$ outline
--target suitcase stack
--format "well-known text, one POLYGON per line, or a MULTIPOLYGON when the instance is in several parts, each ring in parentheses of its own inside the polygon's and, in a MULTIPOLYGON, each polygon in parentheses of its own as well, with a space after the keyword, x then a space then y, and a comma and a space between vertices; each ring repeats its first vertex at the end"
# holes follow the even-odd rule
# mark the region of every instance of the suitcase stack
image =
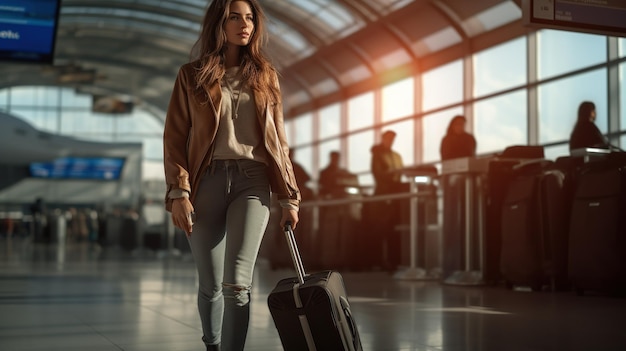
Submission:
POLYGON ((568 271, 573 287, 578 294, 582 294, 588 291, 622 295, 626 293, 626 153, 615 152, 608 155, 604 160, 591 162, 585 165, 578 176, 575 194, 573 200, 570 223, 569 240, 569 263, 568 271))
POLYGON ((516 173, 507 188, 502 207, 501 231, 502 235, 500 265, 502 275, 508 287, 524 286, 536 291, 548 286, 552 291, 567 287, 567 228, 568 214, 564 184, 565 176, 564 172, 554 167, 554 163, 545 159, 521 164, 513 168, 516 173))
MULTIPOLYGON (((315 241, 316 262, 312 262, 315 267, 323 267, 326 269, 349 269, 354 270, 360 267, 352 250, 357 234, 357 226, 360 221, 361 204, 357 202, 356 203, 321 207, 319 213, 320 217, 318 235, 315 241)), ((356 201, 360 199, 361 195, 351 195, 350 198, 354 198, 356 201)))
POLYGON ((303 351, 309 350, 328 351, 339 350, 358 351, 362 350, 359 334, 351 311, 342 277, 339 272, 330 270, 306 275, 304 269, 291 226, 287 224, 285 231, 289 247, 296 270, 297 276, 280 280, 268 296, 268 305, 283 346, 284 350, 303 351))
POLYGON ((520 173, 517 166, 524 163, 545 159, 544 147, 535 145, 512 145, 505 149, 489 162, 487 175, 486 210, 484 254, 483 278, 487 284, 499 284, 504 278, 501 271, 502 229, 502 213, 505 196, 513 179, 520 173))

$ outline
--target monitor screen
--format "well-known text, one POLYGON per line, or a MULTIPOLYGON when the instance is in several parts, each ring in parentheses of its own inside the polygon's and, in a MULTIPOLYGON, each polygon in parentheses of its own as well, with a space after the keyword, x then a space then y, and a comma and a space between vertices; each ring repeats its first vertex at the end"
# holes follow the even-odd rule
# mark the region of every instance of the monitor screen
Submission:
POLYGON ((69 179, 113 180, 120 179, 121 172, 125 161, 123 158, 105 157, 66 157, 56 159, 51 162, 39 162, 30 164, 30 176, 38 178, 69 179))
POLYGON ((61 0, 1 0, 0 5, 0 60, 11 61, 41 63, 52 63, 54 54, 60 6, 61 0))
POLYGON ((622 0, 524 0, 522 7, 525 25, 532 27, 574 31, 596 34, 611 36, 617 36, 626 37, 626 1, 622 0))

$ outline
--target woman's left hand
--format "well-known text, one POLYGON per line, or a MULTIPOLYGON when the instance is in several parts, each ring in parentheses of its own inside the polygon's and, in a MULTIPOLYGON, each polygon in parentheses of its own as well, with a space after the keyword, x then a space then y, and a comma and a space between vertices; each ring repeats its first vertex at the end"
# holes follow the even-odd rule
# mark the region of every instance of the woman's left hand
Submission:
POLYGON ((292 229, 295 229, 299 220, 298 213, 296 210, 283 208, 282 211, 282 217, 280 223, 281 227, 284 227, 286 222, 290 220, 292 229))

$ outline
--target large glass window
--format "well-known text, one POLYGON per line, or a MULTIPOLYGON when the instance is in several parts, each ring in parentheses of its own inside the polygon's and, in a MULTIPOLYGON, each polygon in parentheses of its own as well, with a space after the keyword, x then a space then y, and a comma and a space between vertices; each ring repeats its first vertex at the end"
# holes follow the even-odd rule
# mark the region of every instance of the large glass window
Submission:
POLYGON ((10 102, 11 106, 20 107, 35 107, 39 108, 46 107, 52 107, 59 106, 60 103, 59 98, 59 89, 51 87, 27 87, 15 87, 10 89, 11 98, 10 102))
POLYGON ((51 133, 58 133, 59 127, 59 114, 57 109, 44 109, 24 107, 11 107, 9 113, 24 120, 30 124, 35 128, 39 130, 51 133))
POLYGON ((295 128, 292 130, 293 134, 293 139, 290 141, 292 146, 307 144, 313 141, 313 113, 307 113, 295 118, 293 122, 295 128))
POLYGON ((414 79, 411 77, 383 87, 382 92, 382 121, 389 121, 404 117, 409 116, 414 114, 414 96, 414 79))
POLYGON ((117 119, 118 123, 117 128, 122 131, 127 132, 139 130, 143 133, 157 133, 162 132, 163 127, 162 127, 161 123, 144 111, 140 110, 134 113, 132 117, 128 117, 126 118, 122 117, 117 119))
POLYGON ((618 39, 619 51, 619 56, 622 57, 626 56, 626 38, 620 38, 618 39))
POLYGON ((61 95, 62 103, 64 107, 77 107, 90 108, 92 107, 93 99, 91 94, 81 94, 71 90, 67 89, 61 90, 61 95))
POLYGON ((353 131, 367 127, 371 127, 374 123, 374 92, 368 92, 352 98, 348 100, 347 104, 348 124, 348 130, 353 131))
POLYGON ((475 54, 473 59, 474 71, 474 96, 481 96, 521 85, 525 83, 527 74, 526 53, 526 39, 522 37, 475 54))
POLYGON ((607 49, 607 41, 605 36, 575 32, 551 30, 541 30, 538 35, 538 78, 544 79, 596 64, 598 64, 606 61, 607 49))
POLYGON ((2 90, 0 90, 0 110, 7 110, 8 108, 8 90, 6 89, 2 90))
POLYGON ((473 133, 477 143, 477 154, 483 154, 501 151, 508 146, 515 145, 525 145, 528 143, 527 138, 527 110, 526 106, 527 94, 525 89, 474 103, 474 124, 473 133))
POLYGON ((602 69, 540 85, 538 89, 539 133, 539 143, 567 142, 577 118, 578 107, 582 101, 592 101, 596 106, 597 116, 596 123, 599 129, 604 133, 608 130, 607 101, 607 74, 605 69, 602 69))
POLYGON ((304 168, 309 175, 313 175, 313 146, 305 146, 307 147, 302 147, 295 149, 295 147, 292 156, 294 160, 304 168))
MULTIPOLYGON (((374 133, 371 129, 366 131, 361 132, 348 136, 347 142, 348 144, 348 171, 355 173, 365 173, 369 174, 371 163, 371 148, 374 144, 374 133)), ((359 176, 360 185, 373 185, 372 180, 370 176, 364 177, 359 176)))
POLYGON ((319 138, 324 140, 325 138, 339 135, 341 131, 341 105, 337 103, 328 106, 319 110, 319 138))
POLYGON ((86 120, 84 111, 70 110, 61 112, 61 130, 57 133, 67 135, 74 135, 78 138, 84 140, 111 141, 114 130, 113 127, 114 118, 106 118, 93 116, 86 120))
POLYGON ((422 78, 423 88, 423 101, 422 105, 425 112, 433 109, 462 101, 463 97, 463 68, 462 61, 459 60, 431 70, 424 73, 422 78))
POLYGON ((143 144, 143 179, 163 179, 162 159, 163 155, 162 141, 163 125, 160 119, 144 109, 137 107, 130 113, 122 115, 114 115, 102 113, 94 113, 92 109, 93 100, 91 95, 77 92, 74 88, 25 86, 0 90, 0 100, 5 103, 5 108, 8 113, 29 123, 36 129, 42 131, 88 141, 105 142, 134 142, 143 144))
POLYGON ((422 145, 422 158, 424 163, 430 163, 440 161, 440 145, 442 140, 446 133, 449 122, 454 116, 463 114, 463 109, 460 107, 455 107, 453 108, 426 115, 422 118, 422 125, 423 133, 421 147, 422 145))

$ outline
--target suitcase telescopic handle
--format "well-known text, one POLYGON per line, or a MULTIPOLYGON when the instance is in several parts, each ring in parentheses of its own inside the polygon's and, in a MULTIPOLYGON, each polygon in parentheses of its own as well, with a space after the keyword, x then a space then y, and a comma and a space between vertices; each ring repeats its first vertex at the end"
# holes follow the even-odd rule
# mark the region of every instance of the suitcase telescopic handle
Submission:
POLYGON ((295 236, 290 221, 286 221, 284 228, 284 232, 287 240, 288 245, 297 275, 300 284, 304 284, 305 271, 295 238, 295 236))

